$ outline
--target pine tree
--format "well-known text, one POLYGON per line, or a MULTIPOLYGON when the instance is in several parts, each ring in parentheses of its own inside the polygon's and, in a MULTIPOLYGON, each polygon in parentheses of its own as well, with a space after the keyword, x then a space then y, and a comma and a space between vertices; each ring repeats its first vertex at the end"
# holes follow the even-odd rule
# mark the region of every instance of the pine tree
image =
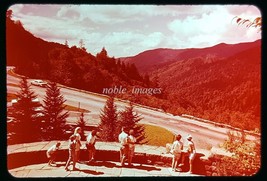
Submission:
POLYGON ((142 125, 137 123, 141 120, 143 119, 135 112, 134 113, 133 109, 134 108, 131 102, 130 104, 124 111, 120 112, 119 121, 120 119, 120 126, 125 128, 127 130, 133 129, 134 131, 134 135, 136 138, 136 142, 141 144, 146 143, 145 139, 146 139, 145 131, 145 127, 142 125))
POLYGON ((114 103, 114 99, 111 95, 106 102, 106 104, 104 108, 105 109, 100 112, 102 112, 100 116, 101 122, 99 126, 99 127, 101 130, 101 137, 103 141, 116 141, 118 140, 118 136, 120 131, 118 127, 118 117, 116 105, 114 103))
POLYGON ((41 105, 42 104, 38 101, 37 96, 33 91, 31 91, 30 87, 27 82, 26 78, 23 78, 20 83, 20 88, 21 88, 20 92, 17 93, 17 103, 13 104, 11 109, 10 110, 10 116, 14 118, 12 122, 8 125, 9 142, 10 144, 17 143, 22 143, 27 142, 36 141, 40 139, 40 135, 41 129, 40 125, 42 117, 39 109, 41 105))
POLYGON ((66 100, 65 101, 62 95, 61 96, 60 90, 54 82, 50 82, 47 87, 46 94, 44 100, 43 110, 45 123, 44 124, 44 128, 43 130, 44 134, 44 138, 48 140, 52 140, 56 139, 56 140, 64 138, 66 138, 69 127, 66 123, 66 119, 69 115, 68 111, 64 111, 65 107, 63 104, 64 104, 66 100))
POLYGON ((81 134, 80 132, 81 139, 82 141, 86 140, 86 137, 84 131, 86 127, 85 122, 84 116, 84 112, 81 112, 80 116, 77 122, 77 127, 80 127, 81 129, 81 134))

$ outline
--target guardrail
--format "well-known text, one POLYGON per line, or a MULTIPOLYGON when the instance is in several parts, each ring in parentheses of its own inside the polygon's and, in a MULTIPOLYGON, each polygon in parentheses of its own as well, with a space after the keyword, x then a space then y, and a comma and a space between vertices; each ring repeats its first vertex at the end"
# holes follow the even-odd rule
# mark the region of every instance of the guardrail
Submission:
POLYGON ((208 120, 207 120, 200 118, 195 117, 191 115, 184 114, 180 115, 183 117, 192 119, 201 121, 207 123, 212 124, 216 126, 230 129, 236 131, 240 132, 244 132, 251 135, 256 136, 260 136, 260 133, 256 133, 251 131, 245 130, 243 130, 239 128, 237 128, 227 124, 215 122, 208 120))

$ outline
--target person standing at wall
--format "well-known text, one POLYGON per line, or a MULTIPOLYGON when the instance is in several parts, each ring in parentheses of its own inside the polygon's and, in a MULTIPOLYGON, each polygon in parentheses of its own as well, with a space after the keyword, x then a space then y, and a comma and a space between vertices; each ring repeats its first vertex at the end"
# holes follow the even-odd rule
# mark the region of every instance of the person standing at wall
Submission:
POLYGON ((181 158, 181 154, 183 149, 183 143, 180 141, 182 136, 179 133, 176 137, 176 139, 173 143, 171 149, 171 151, 169 151, 173 154, 172 165, 172 171, 176 171, 177 165, 180 158, 181 158))
POLYGON ((95 155, 96 151, 95 147, 96 139, 98 138, 97 136, 97 132, 96 130, 92 130, 92 132, 88 134, 86 142, 86 146, 89 156, 89 162, 87 163, 94 161, 95 159, 95 155))
POLYGON ((67 171, 69 170, 68 167, 71 161, 73 162, 73 170, 77 170, 76 166, 75 168, 76 164, 76 156, 75 152, 76 144, 76 137, 75 135, 71 135, 69 139, 69 157, 67 161, 65 166, 65 170, 67 171))
POLYGON ((125 160, 128 153, 129 146, 127 142, 128 135, 125 131, 125 129, 126 128, 122 127, 121 132, 118 137, 118 139, 120 143, 120 160, 121 166, 124 166, 125 164, 125 160))
POLYGON ((195 158, 196 155, 196 151, 194 143, 192 140, 192 136, 190 135, 187 136, 188 144, 188 150, 187 150, 189 154, 189 163, 190 167, 189 169, 189 173, 192 173, 193 166, 193 162, 195 158))
POLYGON ((76 138, 76 142, 75 153, 76 154, 75 159, 76 157, 76 162, 80 162, 79 158, 80 159, 81 140, 81 135, 80 137, 81 129, 80 127, 76 127, 74 131, 74 134, 76 138))
POLYGON ((136 138, 134 136, 134 132, 132 129, 129 131, 129 135, 127 141, 129 146, 128 155, 128 165, 131 166, 132 166, 132 159, 134 155, 135 146, 136 138))

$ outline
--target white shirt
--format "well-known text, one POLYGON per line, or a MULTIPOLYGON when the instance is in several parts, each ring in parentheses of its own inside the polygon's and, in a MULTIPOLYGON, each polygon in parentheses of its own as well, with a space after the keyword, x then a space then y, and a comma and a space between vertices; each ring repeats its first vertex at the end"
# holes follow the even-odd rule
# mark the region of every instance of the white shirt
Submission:
POLYGON ((91 132, 87 137, 87 143, 92 144, 94 144, 96 140, 96 135, 94 136, 93 137, 91 132))
POLYGON ((123 145, 127 144, 127 140, 128 134, 124 133, 126 132, 121 132, 118 137, 118 139, 121 144, 122 145, 123 145))
POLYGON ((132 135, 129 135, 128 138, 130 142, 129 144, 129 148, 134 148, 135 147, 134 143, 136 142, 136 138, 132 135))
POLYGON ((54 152, 60 148, 56 147, 56 145, 54 145, 47 150, 47 155, 50 155, 54 153, 54 152))
POLYGON ((76 146, 75 150, 78 151, 79 151, 81 146, 81 142, 79 141, 81 141, 81 137, 79 133, 77 133, 75 134, 76 138, 76 146))
POLYGON ((183 143, 180 141, 177 140, 173 142, 172 149, 173 153, 177 154, 181 153, 183 147, 183 143))

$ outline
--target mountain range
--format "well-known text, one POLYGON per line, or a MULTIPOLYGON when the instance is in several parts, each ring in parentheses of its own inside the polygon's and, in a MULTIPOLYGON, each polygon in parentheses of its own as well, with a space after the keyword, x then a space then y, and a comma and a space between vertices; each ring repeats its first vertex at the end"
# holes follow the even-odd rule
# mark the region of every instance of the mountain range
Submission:
POLYGON ((151 79, 157 80, 159 86, 163 88, 169 102, 163 106, 164 110, 178 114, 186 113, 199 117, 217 121, 240 127, 245 127, 248 129, 260 128, 260 122, 261 78, 261 39, 253 42, 240 43, 236 44, 227 44, 223 43, 210 47, 204 48, 172 49, 158 49, 145 51, 135 56, 121 58, 126 62, 135 64, 137 68, 141 73, 149 75, 151 79))
POLYGON ((201 48, 195 48, 175 49, 161 48, 152 50, 148 50, 131 57, 121 57, 120 59, 128 63, 134 63, 138 69, 142 73, 148 73, 158 68, 172 63, 181 60, 188 59, 196 57, 203 57, 209 56, 213 57, 226 58, 261 44, 261 40, 258 40, 254 42, 248 42, 235 44, 231 44, 221 43, 211 47, 201 48))

